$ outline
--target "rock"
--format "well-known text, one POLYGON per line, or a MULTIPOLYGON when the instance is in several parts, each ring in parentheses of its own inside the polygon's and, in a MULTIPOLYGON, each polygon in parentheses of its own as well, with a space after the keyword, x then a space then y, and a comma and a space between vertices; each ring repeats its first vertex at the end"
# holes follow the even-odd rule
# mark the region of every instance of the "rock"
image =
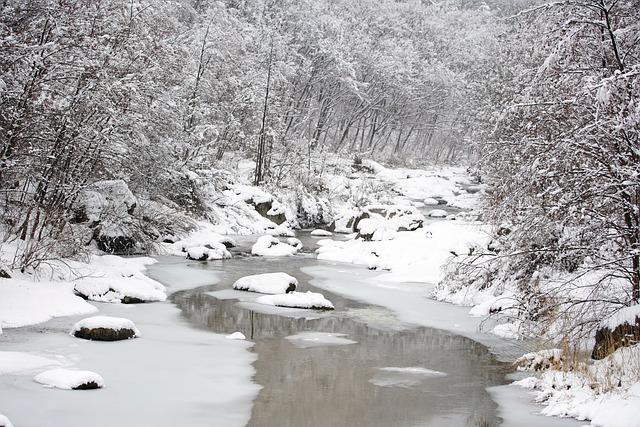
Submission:
POLYGON ((432 209, 428 214, 429 217, 436 218, 443 218, 447 217, 447 213, 445 210, 439 209, 432 209))
POLYGON ((136 241, 133 237, 121 235, 119 236, 111 236, 103 235, 98 232, 94 236, 98 249, 106 253, 118 255, 129 255, 137 253, 137 245, 136 241))
POLYGON ((640 317, 636 316, 635 323, 624 322, 613 329, 606 327, 601 328, 596 332, 595 343, 591 356, 592 358, 597 360, 602 359, 612 353, 616 350, 623 347, 628 347, 640 343, 640 317))
POLYGON ((251 202, 258 213, 262 216, 268 219, 278 225, 282 224, 286 221, 286 217, 284 213, 284 210, 277 206, 274 207, 274 200, 267 201, 263 201, 255 202, 252 198, 251 202))
POLYGON ((72 335, 78 338, 99 341, 113 341, 124 340, 139 337, 139 332, 133 322, 127 319, 114 317, 102 316, 97 316, 84 319, 75 324, 71 332, 72 335))
POLYGON ((9 273, 2 268, 0 268, 0 278, 10 279, 11 277, 9 273))

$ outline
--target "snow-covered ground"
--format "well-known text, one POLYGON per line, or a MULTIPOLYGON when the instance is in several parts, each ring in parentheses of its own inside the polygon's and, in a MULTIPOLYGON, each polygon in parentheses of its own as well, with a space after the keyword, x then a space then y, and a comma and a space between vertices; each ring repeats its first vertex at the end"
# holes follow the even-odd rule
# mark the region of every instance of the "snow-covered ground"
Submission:
MULTIPOLYGON (((78 300, 95 312, 112 317, 131 319, 142 332, 142 338, 116 342, 102 342, 79 340, 68 333, 80 318, 76 316, 58 317, 47 321, 52 315, 45 301, 40 305, 24 305, 30 312, 30 316, 18 316, 12 311, 0 310, 5 325, 4 334, 0 336, 0 411, 18 426, 58 426, 63 419, 65 426, 86 426, 89 415, 94 426, 134 425, 175 426, 201 426, 215 419, 217 424, 228 426, 244 426, 249 419, 252 402, 260 387, 252 382, 254 354, 249 352, 252 342, 225 339, 225 335, 195 329, 181 318, 179 310, 169 303, 129 304, 89 303, 72 294, 72 282, 31 282, 29 296, 38 297, 41 284, 47 289, 56 285, 59 294, 64 296, 65 307, 78 300), (53 369, 80 371, 93 371, 103 378, 105 386, 101 390, 71 391, 46 388, 36 381, 64 388, 75 380, 68 371, 53 371, 45 375, 41 373, 53 369), (35 326, 14 328, 18 321, 23 325, 46 321, 35 326), (151 401, 154 409, 148 410, 151 401)), ((195 267, 187 275, 183 270, 170 291, 216 282, 218 275, 195 267)), ((134 265, 143 268, 145 262, 122 259, 122 271, 134 265)), ((5 301, 5 288, 0 285, 0 305, 5 301)), ((99 271, 103 263, 98 261, 87 267, 99 271)), ((173 278, 168 270, 166 279, 173 278)), ((77 314, 66 310, 65 315, 77 314)))

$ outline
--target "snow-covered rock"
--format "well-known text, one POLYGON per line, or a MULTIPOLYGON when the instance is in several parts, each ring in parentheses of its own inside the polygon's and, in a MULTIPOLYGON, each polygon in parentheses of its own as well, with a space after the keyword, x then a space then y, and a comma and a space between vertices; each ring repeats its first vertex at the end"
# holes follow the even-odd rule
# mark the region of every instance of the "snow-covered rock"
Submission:
POLYGON ((40 373, 34 377, 35 381, 47 387, 69 390, 84 390, 95 389, 104 387, 104 380, 100 375, 94 372, 82 370, 76 370, 57 368, 40 373))
POLYGON ((434 209, 428 212, 428 216, 434 218, 446 218, 448 214, 445 210, 439 209, 434 209))
POLYGON ((233 333, 225 336, 226 339, 233 340, 245 340, 246 338, 246 336, 242 333, 237 331, 233 333))
POLYGON ((298 239, 294 237, 288 237, 286 243, 298 249, 299 250, 303 248, 303 246, 302 242, 298 239))
POLYGON ((123 277, 119 278, 87 278, 81 279, 75 282, 74 291, 82 297, 93 301, 108 302, 121 302, 127 304, 131 304, 166 300, 166 294, 163 288, 159 288, 149 281, 142 280, 132 277, 123 277))
POLYGON ((78 338, 101 341, 111 341, 124 340, 139 337, 140 333, 132 321, 124 318, 104 316, 96 316, 84 319, 76 323, 72 329, 70 334, 78 338))
POLYGON ((292 292, 296 289, 298 282, 296 278, 282 272, 276 272, 274 273, 268 273, 246 276, 239 279, 233 284, 233 289, 268 294, 282 294, 292 292))
POLYGON ((231 258, 231 255, 223 243, 213 242, 204 246, 200 246, 190 247, 186 249, 187 259, 199 261, 218 260, 231 258))
POLYGON ((254 301, 261 304, 285 307, 329 310, 334 310, 334 305, 321 294, 309 292, 304 293, 300 292, 290 292, 292 293, 273 295, 266 295, 258 298, 254 301))
POLYGON ((334 234, 331 232, 326 230, 320 229, 316 229, 310 232, 311 235, 317 237, 326 237, 331 236, 334 234))
POLYGON ((423 200, 423 204, 429 206, 436 206, 440 204, 438 200, 438 199, 433 198, 429 197, 430 198, 426 198, 423 200))
POLYGON ((270 235, 267 235, 260 237, 252 247, 251 253, 255 255, 266 256, 290 256, 295 254, 298 250, 298 248, 289 244, 281 242, 278 238, 270 235))
POLYGON ((9 418, 4 415, 0 414, 0 427, 14 427, 9 418))

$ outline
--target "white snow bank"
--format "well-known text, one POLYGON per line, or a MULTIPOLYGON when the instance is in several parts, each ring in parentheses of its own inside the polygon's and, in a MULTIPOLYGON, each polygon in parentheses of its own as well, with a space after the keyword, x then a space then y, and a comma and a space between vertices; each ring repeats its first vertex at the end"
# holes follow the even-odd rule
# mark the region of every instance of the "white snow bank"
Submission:
POLYGON ((202 261, 215 260, 227 259, 231 258, 231 254, 222 243, 212 243, 205 246, 199 246, 191 247, 186 249, 187 259, 202 261))
POLYGON ((311 236, 322 237, 326 237, 331 236, 334 234, 331 232, 326 230, 320 229, 316 229, 310 232, 311 236))
POLYGON ((225 336, 226 339, 233 340, 245 340, 246 338, 246 336, 242 333, 237 331, 233 333, 225 336))
POLYGON ((297 348, 306 348, 329 345, 348 345, 358 343, 355 341, 345 338, 346 334, 336 333, 314 332, 303 332, 293 335, 288 336, 285 338, 293 343, 297 348))
POLYGON ((636 318, 640 318, 640 304, 635 304, 637 305, 629 306, 617 311, 616 313, 601 324, 602 327, 606 327, 612 330, 621 324, 628 323, 632 325, 636 323, 636 318))
POLYGON ((1 414, 0 415, 0 427, 14 427, 10 420, 5 416, 1 414))
POLYGON ((14 374, 23 372, 27 372, 47 367, 60 366, 61 362, 57 360, 23 352, 11 351, 0 351, 0 375, 9 374, 14 374))
POLYGON ((251 253, 255 255, 266 256, 293 256, 299 249, 299 247, 284 243, 274 236, 268 235, 260 237, 252 247, 251 253))
POLYGON ((287 294, 271 295, 267 295, 260 297, 255 300, 257 303, 282 307, 302 308, 311 309, 334 309, 334 305, 321 294, 309 292, 304 293, 300 292, 292 292, 287 294))
POLYGON ((166 288, 158 282, 143 274, 148 265, 155 263, 155 259, 147 257, 124 258, 113 255, 105 255, 103 256, 92 256, 90 264, 77 264, 78 273, 82 275, 81 279, 75 281, 75 291, 91 300, 103 302, 115 302, 126 301, 126 298, 150 302, 166 300, 166 288))
POLYGON ((591 420, 591 425, 603 427, 640 427, 640 373, 638 369, 640 358, 640 344, 633 347, 619 349, 610 356, 586 366, 582 369, 566 372, 555 370, 544 371, 540 378, 528 377, 513 384, 536 391, 535 396, 536 401, 545 405, 541 412, 548 416, 571 417, 581 420, 591 420))
POLYGON ((136 337, 140 337, 140 333, 133 322, 130 320, 125 318, 105 316, 96 316, 84 319, 83 319, 76 323, 71 330, 72 335, 76 332, 84 328, 89 329, 93 329, 100 328, 116 330, 128 329, 134 331, 136 337))
POLYGON ((230 255, 226 249, 227 246, 235 246, 234 240, 228 237, 215 232, 212 224, 205 222, 198 222, 198 229, 192 232, 185 238, 179 240, 173 243, 167 243, 163 244, 164 252, 170 255, 182 256, 189 248, 202 247, 211 248, 216 251, 220 252, 220 258, 215 259, 229 258, 230 255))
POLYGON ((443 265, 452 257, 452 253, 466 254, 473 247, 487 241, 487 227, 477 223, 450 221, 452 222, 439 221, 428 225, 425 229, 396 233, 394 240, 374 241, 369 242, 358 239, 343 241, 323 242, 322 246, 317 250, 318 259, 322 260, 351 263, 367 266, 371 269, 391 270, 391 273, 382 276, 383 280, 398 282, 416 282, 437 283, 444 277, 443 265))
POLYGON ((298 283, 297 279, 283 272, 277 272, 275 273, 268 273, 246 276, 239 279, 233 284, 233 289, 268 294, 282 294, 295 291, 296 287, 298 283))
POLYGON ((131 277, 122 277, 120 278, 88 278, 79 280, 75 282, 74 290, 86 297, 90 300, 104 302, 119 302, 128 297, 147 302, 156 301, 162 301, 166 300, 167 296, 163 289, 160 289, 152 283, 146 280, 141 280, 131 277))
POLYGON ((34 377, 35 381, 47 387, 69 390, 91 383, 95 383, 98 389, 104 387, 104 381, 101 376, 94 372, 82 370, 74 370, 58 368, 46 371, 39 374, 34 377))
POLYGON ((64 282, 39 282, 17 279, 0 279, 0 328, 15 328, 39 323, 47 321, 54 317, 88 314, 98 311, 95 307, 73 293, 73 284, 64 282))

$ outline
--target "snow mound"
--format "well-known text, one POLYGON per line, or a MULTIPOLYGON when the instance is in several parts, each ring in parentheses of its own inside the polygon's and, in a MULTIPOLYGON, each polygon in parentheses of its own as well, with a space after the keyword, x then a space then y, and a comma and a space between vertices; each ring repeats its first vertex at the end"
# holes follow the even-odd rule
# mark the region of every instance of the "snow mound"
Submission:
POLYGON ((278 238, 270 235, 266 235, 261 237, 260 237, 252 247, 251 253, 255 255, 266 256, 291 256, 298 252, 299 248, 286 243, 281 242, 278 238))
POLYGON ((157 301, 165 301, 167 296, 163 289, 156 286, 157 281, 143 280, 133 277, 121 277, 119 278, 87 278, 79 280, 75 282, 74 291, 81 296, 90 300, 111 303, 117 302, 130 303, 137 303, 157 301))
POLYGON ((140 337, 140 332, 132 321, 124 318, 104 316, 96 316, 84 319, 76 323, 69 334, 79 338, 92 339, 106 341, 112 341, 140 337))
POLYGON ((514 365, 516 365, 519 370, 525 370, 540 371, 547 370, 551 368, 561 368, 562 360, 562 349, 549 349, 528 353, 515 360, 514 365))
POLYGON ((0 415, 0 427, 14 427, 10 420, 5 416, 1 414, 0 415))
POLYGON ((283 272, 277 272, 275 273, 268 273, 246 276, 239 279, 233 284, 233 289, 268 294, 282 294, 295 291, 296 287, 298 283, 297 279, 283 272))
POLYGON ((27 372, 48 367, 58 366, 62 364, 57 360, 52 359, 28 353, 12 351, 0 351, 0 375, 9 374, 14 374, 22 372, 27 372))
POLYGON ((640 318, 640 304, 636 304, 619 310, 612 316, 602 323, 601 326, 613 330, 618 326, 627 323, 631 325, 636 324, 636 318, 640 318))
POLYGON ((199 246, 191 247, 186 249, 187 259, 201 261, 215 260, 228 259, 232 256, 223 243, 214 242, 203 246, 199 246))
POLYGON ((291 341, 297 348, 306 348, 329 345, 348 345, 358 343, 355 341, 345 338, 346 334, 318 332, 302 332, 298 334, 287 336, 286 339, 291 341))
POLYGON ((297 308, 313 309, 334 310, 334 305, 321 294, 309 292, 304 293, 300 292, 291 292, 291 293, 275 295, 267 295, 257 298, 255 302, 266 305, 297 308))
POLYGON ((231 334, 225 336, 226 339, 233 340, 245 340, 246 338, 246 337, 243 333, 239 332, 235 332, 231 334))
POLYGON ((428 212, 428 216, 434 218, 446 218, 448 214, 445 210, 439 209, 434 209, 428 212))
POLYGON ((326 237, 331 236, 334 234, 331 232, 326 230, 320 229, 316 229, 312 231, 311 231, 310 235, 312 236, 321 237, 326 237))
POLYGON ((423 200, 423 204, 427 206, 436 206, 440 204, 438 200, 439 199, 431 198, 426 198, 423 200))
POLYGON ((74 370, 58 368, 46 371, 39 374, 34 377, 35 381, 47 387, 69 390, 79 390, 100 388, 104 387, 104 381, 102 377, 95 372, 80 370, 74 370))

